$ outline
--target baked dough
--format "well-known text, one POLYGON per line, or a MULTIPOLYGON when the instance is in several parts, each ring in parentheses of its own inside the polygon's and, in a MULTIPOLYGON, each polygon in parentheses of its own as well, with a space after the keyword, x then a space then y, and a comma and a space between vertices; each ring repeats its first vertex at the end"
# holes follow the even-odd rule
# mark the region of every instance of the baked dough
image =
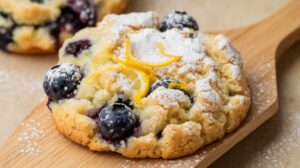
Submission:
POLYGON ((72 140, 94 151, 110 151, 117 152, 128 158, 161 158, 168 159, 181 157, 193 153, 202 147, 224 137, 224 135, 236 129, 245 118, 250 104, 250 94, 242 70, 242 61, 239 54, 225 36, 220 34, 216 35, 207 34, 192 28, 174 28, 163 31, 159 30, 160 22, 156 13, 152 12, 134 13, 120 15, 108 15, 94 28, 87 28, 79 32, 72 38, 67 40, 59 52, 59 64, 70 63, 82 68, 84 76, 78 87, 75 97, 54 101, 50 101, 49 106, 58 129, 63 134, 72 140), (103 108, 110 104, 121 101, 131 107, 138 120, 133 132, 125 138, 114 141, 108 140, 101 135, 100 121, 98 117, 103 108), (165 87, 163 82, 170 84, 165 87), (89 44, 85 48, 83 44, 89 44), (77 43, 77 48, 73 46, 77 43), (172 82, 171 78, 176 82, 172 82))
POLYGON ((12 52, 27 54, 38 54, 51 53, 55 52, 65 39, 71 37, 74 33, 83 28, 90 26, 95 26, 96 22, 109 13, 117 13, 122 11, 126 4, 127 0, 79 0, 81 1, 73 0, 0 0, 0 48, 12 52))

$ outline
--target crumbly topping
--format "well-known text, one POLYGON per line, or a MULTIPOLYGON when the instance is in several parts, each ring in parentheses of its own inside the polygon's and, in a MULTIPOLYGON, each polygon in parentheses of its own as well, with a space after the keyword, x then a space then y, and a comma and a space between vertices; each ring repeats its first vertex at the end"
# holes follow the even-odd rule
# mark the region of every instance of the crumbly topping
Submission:
POLYGON ((112 14, 105 17, 103 21, 97 26, 101 29, 107 25, 111 26, 110 22, 114 22, 114 24, 110 28, 112 35, 113 33, 113 37, 111 40, 112 43, 114 43, 120 38, 121 34, 122 34, 127 31, 131 28, 138 27, 140 27, 147 28, 145 27, 154 28, 158 25, 158 18, 156 13, 152 12, 148 12, 146 13, 133 13, 121 15, 114 15, 112 14))
MULTIPOLYGON (((140 125, 134 135, 128 138, 126 144, 121 143, 119 147, 110 149, 126 156, 141 158, 149 157, 154 158, 160 157, 167 158, 179 157, 193 152, 204 145, 219 139, 239 125, 246 115, 250 102, 247 88, 242 77, 240 56, 232 46, 228 39, 221 35, 215 36, 188 29, 170 29, 163 32, 157 30, 159 23, 155 13, 150 12, 146 13, 136 13, 125 15, 109 15, 96 28, 79 35, 75 38, 85 38, 98 32, 103 36, 96 37, 91 48, 92 52, 88 55, 91 59, 91 68, 85 76, 94 76, 98 79, 95 90, 91 89, 94 83, 87 87, 80 87, 81 91, 89 93, 87 97, 83 96, 80 98, 92 99, 91 103, 98 102, 93 100, 96 94, 102 104, 113 102, 128 90, 128 97, 134 107, 134 112, 139 117, 140 125), (171 88, 169 84, 159 86, 149 92, 151 85, 157 80, 161 80, 168 77, 175 78, 184 88, 171 88), (105 90, 108 94, 98 94, 97 89, 105 90), (240 93, 231 92, 240 89, 240 93), (109 76, 108 71, 114 72, 109 76), (189 128, 188 122, 192 123, 189 128), (180 59, 169 59, 176 57, 180 59)), ((110 150, 105 147, 96 148, 100 146, 108 146, 105 142, 92 142, 89 144, 83 144, 94 150, 105 151, 110 150)), ((54 113, 58 121, 64 121, 64 103, 60 113, 54 113)), ((62 129, 65 135, 73 134, 73 130, 62 129)), ((80 138, 69 137, 78 142, 80 138)), ((95 107, 100 104, 94 103, 95 107)))
POLYGON ((149 95, 150 98, 155 100, 159 103, 158 104, 167 109, 171 108, 169 107, 177 106, 177 107, 181 105, 179 104, 191 104, 189 97, 182 92, 183 91, 172 89, 166 89, 162 87, 157 88, 152 94, 149 95))
POLYGON ((234 48, 229 39, 225 36, 221 34, 220 34, 215 37, 217 48, 219 50, 223 50, 225 52, 225 56, 234 64, 238 65, 242 65, 242 60, 240 55, 238 51, 234 48))

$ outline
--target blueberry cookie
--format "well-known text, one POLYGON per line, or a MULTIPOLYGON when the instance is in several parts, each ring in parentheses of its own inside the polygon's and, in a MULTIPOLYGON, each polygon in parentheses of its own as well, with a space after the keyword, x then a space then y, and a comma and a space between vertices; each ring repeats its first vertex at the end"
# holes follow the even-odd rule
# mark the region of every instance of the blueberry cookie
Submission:
POLYGON ((192 153, 204 146, 224 137, 224 135, 236 129, 246 116, 250 103, 250 94, 242 72, 242 63, 240 55, 225 36, 206 34, 200 31, 197 22, 185 12, 174 11, 160 21, 156 13, 152 12, 121 15, 108 15, 94 28, 87 28, 79 32, 72 38, 67 40, 59 52, 60 63, 47 72, 44 82, 44 89, 49 98, 49 108, 59 131, 72 140, 94 151, 111 151, 120 153, 128 158, 161 158, 168 159, 181 157, 192 153))
POLYGON ((27 54, 42 54, 55 52, 65 39, 70 37, 79 30, 86 27, 95 26, 97 21, 101 19, 106 14, 114 12, 119 12, 125 7, 127 0, 0 0, 0 48, 12 52, 27 54))

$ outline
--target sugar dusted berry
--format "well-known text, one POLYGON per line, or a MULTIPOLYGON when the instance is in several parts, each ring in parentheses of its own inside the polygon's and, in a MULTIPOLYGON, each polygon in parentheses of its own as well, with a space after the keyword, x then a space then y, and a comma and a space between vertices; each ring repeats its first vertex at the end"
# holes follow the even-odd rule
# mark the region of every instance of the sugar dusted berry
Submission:
POLYGON ((80 83, 83 77, 83 75, 80 69, 77 65, 65 63, 63 64, 56 65, 49 70, 46 74, 44 79, 43 86, 45 92, 49 98, 49 99, 53 101, 57 101, 62 99, 71 98, 75 96, 77 89, 77 87, 80 83))
POLYGON ((99 122, 100 132, 103 138, 109 141, 115 142, 124 139, 133 134, 134 130, 134 129, 137 125, 138 122, 137 117, 133 112, 131 108, 126 105, 122 103, 116 103, 108 105, 101 110, 99 114, 99 122))
POLYGON ((177 28, 182 30, 182 29, 186 28, 190 28, 195 30, 199 30, 199 29, 198 25, 196 21, 193 17, 189 15, 184 11, 173 11, 163 18, 163 19, 160 26, 160 30, 163 32, 170 29, 177 28))
POLYGON ((179 84, 179 81, 173 78, 172 78, 167 77, 163 78, 154 82, 151 86, 150 90, 150 94, 152 92, 159 87, 163 86, 161 87, 169 88, 169 86, 171 83, 175 83, 179 84))

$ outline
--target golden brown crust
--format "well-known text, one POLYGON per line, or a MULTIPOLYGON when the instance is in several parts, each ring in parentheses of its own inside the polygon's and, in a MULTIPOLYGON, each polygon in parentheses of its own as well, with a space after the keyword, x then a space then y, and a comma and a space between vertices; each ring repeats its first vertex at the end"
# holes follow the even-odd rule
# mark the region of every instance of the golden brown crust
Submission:
MULTIPOLYGON (((250 93, 242 73, 242 62, 239 54, 233 47, 228 39, 222 35, 208 35, 197 31, 193 43, 189 43, 190 37, 184 35, 196 32, 189 30, 182 31, 176 30, 170 30, 171 36, 164 35, 165 39, 183 35, 182 41, 187 40, 188 44, 194 47, 199 43, 203 48, 203 56, 192 70, 186 72, 183 67, 188 64, 183 60, 159 69, 154 69, 158 78, 167 76, 179 79, 190 87, 193 101, 181 90, 159 87, 141 100, 141 105, 134 104, 135 108, 134 112, 139 116, 140 124, 138 134, 120 142, 117 146, 101 138, 98 124, 87 116, 91 109, 102 107, 117 100, 120 89, 131 99, 135 88, 122 90, 126 84, 119 82, 121 76, 107 74, 98 79, 97 87, 90 83, 84 81, 80 84, 77 96, 73 99, 63 100, 57 103, 50 104, 58 129, 70 139, 95 151, 114 151, 130 158, 161 158, 168 159, 181 157, 193 153, 200 148, 217 140, 223 138, 225 134, 231 132, 237 128, 246 116, 250 105, 250 93)), ((114 66, 118 64, 108 58, 107 52, 114 48, 120 47, 121 49, 115 49, 114 54, 118 55, 124 46, 125 33, 133 40, 132 44, 141 44, 147 42, 143 51, 146 52, 152 41, 146 38, 162 35, 156 29, 159 23, 156 13, 135 13, 121 16, 111 15, 104 18, 97 28, 90 28, 77 33, 72 39, 68 39, 60 51, 60 63, 73 63, 86 68, 86 77, 90 76, 107 67, 114 66), (93 42, 91 49, 82 52, 77 58, 66 54, 64 50, 68 44, 81 39, 87 39, 93 42), (144 36, 145 32, 150 32, 150 35, 144 36), (135 37, 139 43, 134 43, 135 37)), ((134 75, 130 74, 129 82, 133 80, 134 75)), ((135 47, 134 52, 138 53, 135 47)), ((188 67, 192 66, 193 61, 188 67)))
MULTIPOLYGON (((9 43, 5 49, 11 52, 19 53, 24 54, 44 54, 53 53, 57 51, 57 39, 49 34, 49 29, 44 25, 50 20, 54 20, 60 16, 61 12, 61 8, 66 2, 66 0, 51 0, 41 4, 32 2, 29 0, 23 0, 19 1, 11 0, 0 0, 0 10, 8 15, 19 26, 12 31, 12 42, 9 43)), ((107 14, 112 13, 119 13, 125 9, 128 0, 92 0, 97 4, 98 8, 98 16, 99 20, 107 14)), ((73 34, 66 34, 62 32, 59 36, 60 43, 66 39, 66 38, 70 38, 73 34)), ((0 25, 4 23, 0 23, 0 25)))

